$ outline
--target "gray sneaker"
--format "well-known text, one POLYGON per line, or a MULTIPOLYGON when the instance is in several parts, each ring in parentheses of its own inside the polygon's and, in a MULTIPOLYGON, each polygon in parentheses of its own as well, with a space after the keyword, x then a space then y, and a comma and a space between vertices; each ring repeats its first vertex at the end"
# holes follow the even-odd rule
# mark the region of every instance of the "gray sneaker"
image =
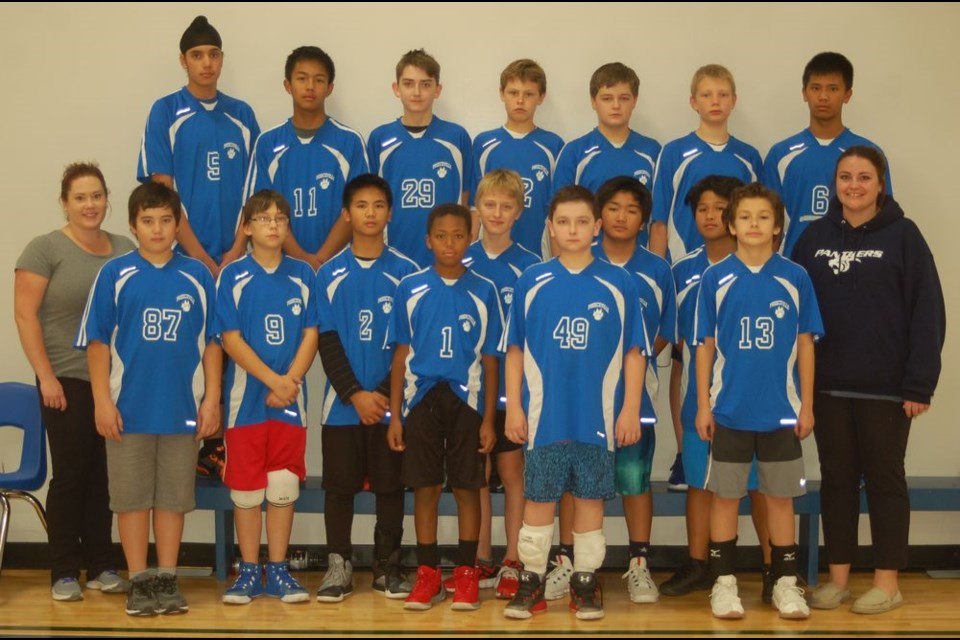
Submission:
POLYGON ((187 603, 179 588, 177 576, 168 574, 163 574, 154 577, 154 588, 158 604, 158 613, 166 615, 186 613, 189 608, 187 603))
POLYGON ((404 574, 400 561, 400 551, 395 550, 385 564, 381 562, 377 564, 374 571, 373 590, 382 593, 387 599, 405 599, 412 590, 412 586, 404 574))
POLYGON ((318 590, 317 597, 317 602, 340 602, 353 592, 352 575, 352 563, 348 560, 344 560, 340 554, 332 553, 328 555, 328 569, 318 590))
POLYGON ((126 603, 126 614, 133 616, 151 616, 156 615, 159 611, 158 599, 155 590, 154 577, 144 574, 131 581, 126 603))
POLYGON ((54 600, 59 601, 78 601, 83 599, 82 591, 76 578, 70 577, 66 577, 57 580, 51 587, 51 595, 54 600))
POLYGON ((93 579, 88 579, 85 585, 87 589, 99 590, 105 593, 126 593, 129 589, 130 585, 129 581, 121 578, 117 572, 113 570, 105 570, 93 579))

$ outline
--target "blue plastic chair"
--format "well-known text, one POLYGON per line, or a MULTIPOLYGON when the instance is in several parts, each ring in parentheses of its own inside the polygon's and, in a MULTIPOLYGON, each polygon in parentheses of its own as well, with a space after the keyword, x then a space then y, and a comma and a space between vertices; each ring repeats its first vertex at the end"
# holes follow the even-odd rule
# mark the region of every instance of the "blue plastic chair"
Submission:
POLYGON ((9 529, 10 511, 10 498, 23 499, 33 505, 46 531, 47 525, 45 512, 38 499, 28 492, 41 488, 45 484, 47 473, 45 431, 40 411, 36 386, 13 382, 0 383, 0 426, 10 426, 23 429, 24 433, 20 465, 18 470, 10 473, 0 473, 0 540, 0 569, 2 569, 3 554, 9 529))

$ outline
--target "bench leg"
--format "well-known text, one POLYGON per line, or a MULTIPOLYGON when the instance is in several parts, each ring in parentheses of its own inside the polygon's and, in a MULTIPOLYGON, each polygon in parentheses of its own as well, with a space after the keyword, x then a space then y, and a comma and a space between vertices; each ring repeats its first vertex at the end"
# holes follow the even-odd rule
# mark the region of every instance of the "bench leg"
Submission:
POLYGON ((215 568, 217 580, 226 582, 234 557, 234 522, 233 509, 222 511, 215 511, 215 568))
POLYGON ((818 582, 819 548, 819 514, 808 514, 804 513, 799 516, 800 529, 799 540, 800 565, 805 573, 804 578, 809 586, 816 586, 818 582))

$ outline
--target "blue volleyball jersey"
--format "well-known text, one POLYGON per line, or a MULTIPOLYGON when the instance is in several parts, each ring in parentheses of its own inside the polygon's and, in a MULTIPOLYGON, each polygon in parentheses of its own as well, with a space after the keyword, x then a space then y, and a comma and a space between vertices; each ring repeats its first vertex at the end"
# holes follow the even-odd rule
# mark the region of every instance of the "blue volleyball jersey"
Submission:
POLYGON ((463 192, 469 189, 472 162, 470 137, 462 126, 433 117, 427 129, 420 133, 412 134, 405 128, 399 119, 376 128, 371 134, 368 145, 371 171, 385 179, 390 185, 394 199, 392 218, 386 229, 389 244, 421 265, 434 263, 433 256, 426 247, 427 215, 437 205, 447 203, 460 203, 463 192))
POLYGON ((629 349, 638 348, 647 353, 646 334, 635 281, 627 271, 601 260, 594 260, 579 273, 569 272, 557 258, 527 269, 516 282, 505 343, 523 349, 524 363, 522 402, 528 425, 528 450, 568 440, 600 446, 612 452, 616 449, 615 423, 623 403, 623 360, 629 349))
POLYGON ((685 201, 690 189, 706 176, 715 175, 735 177, 746 183, 758 181, 762 168, 761 157, 755 148, 731 136, 720 152, 693 132, 684 137, 673 141, 665 146, 658 162, 653 194, 653 209, 651 221, 668 224, 668 247, 671 257, 681 257, 704 242, 696 226, 695 212, 685 201))
POLYGON ((359 133, 329 117, 309 140, 300 139, 290 120, 265 132, 257 139, 244 192, 244 201, 259 190, 268 188, 278 191, 288 200, 291 210, 291 230, 298 244, 308 253, 316 253, 326 240, 341 212, 344 188, 350 180, 369 171, 363 140, 359 133))
POLYGON ((141 143, 138 161, 137 180, 147 182, 153 174, 171 175, 192 229, 203 248, 218 263, 223 254, 232 247, 243 202, 243 189, 253 144, 260 132, 253 110, 247 103, 218 92, 214 107, 209 110, 185 88, 156 101, 150 111, 141 143))
MULTIPOLYGON (((511 244, 505 251, 496 256, 490 256, 483 247, 482 242, 478 241, 470 245, 462 263, 468 268, 492 282, 497 290, 502 310, 506 317, 513 302, 514 284, 521 274, 529 267, 540 262, 539 256, 516 243, 511 244)), ((506 402, 504 361, 501 357, 498 399, 498 409, 505 410, 506 402)))
MULTIPOLYGON (((824 216, 835 190, 835 170, 838 159, 845 150, 853 146, 863 145, 880 149, 874 143, 846 129, 828 144, 821 144, 808 128, 776 144, 770 149, 764 162, 762 180, 764 185, 776 191, 782 197, 786 214, 780 253, 789 257, 796 242, 808 224, 824 216)), ((888 166, 885 178, 886 192, 892 195, 892 186, 888 166)))
MULTIPOLYGON (((301 344, 304 330, 317 327, 319 322, 316 301, 312 293, 315 276, 310 264, 285 256, 275 270, 268 272, 250 254, 224 268, 218 280, 215 329, 218 335, 230 331, 239 331, 242 338, 270 370, 282 375, 288 372, 301 344)), ((271 419, 306 427, 307 391, 306 384, 301 385, 301 391, 296 401, 281 409, 267 406, 266 401, 271 389, 228 358, 226 370, 224 394, 226 413, 224 417, 225 429, 259 424, 271 419)))
POLYGON ((558 157, 563 146, 563 141, 557 134, 538 128, 526 134, 516 134, 502 127, 479 134, 475 139, 473 147, 474 168, 471 174, 470 194, 471 204, 475 204, 475 196, 479 182, 487 173, 495 169, 510 169, 519 174, 524 184, 523 212, 511 230, 511 239, 531 251, 543 257, 545 248, 549 248, 545 225, 552 196, 552 182, 558 157))
POLYGON ((448 383, 452 391, 481 415, 484 410, 484 397, 482 355, 499 356, 498 343, 502 334, 503 318, 495 285, 469 269, 449 286, 432 267, 405 277, 396 290, 395 311, 391 318, 388 333, 388 343, 392 345, 409 345, 406 367, 403 410, 404 419, 429 390, 440 383, 448 383))
POLYGON ((204 393, 205 383, 202 359, 208 342, 214 338, 212 307, 215 297, 214 283, 209 270, 199 261, 176 253, 162 268, 151 264, 135 250, 107 262, 101 269, 91 289, 75 344, 77 348, 84 349, 94 340, 110 346, 110 392, 123 421, 123 432, 130 434, 195 434, 198 409, 204 393))
MULTIPOLYGON (((677 319, 676 296, 670 265, 663 259, 638 244, 631 258, 624 264, 615 265, 624 268, 633 276, 639 292, 643 323, 646 331, 645 352, 652 354, 647 362, 641 408, 641 423, 647 425, 655 425, 657 418, 653 399, 658 395, 659 385, 658 370, 654 346, 657 336, 661 337, 669 343, 675 342, 677 333, 677 319)), ((604 261, 612 262, 603 249, 602 242, 597 241, 592 248, 594 256, 604 261)))
POLYGON ((684 430, 696 432, 695 421, 697 411, 696 352, 694 329, 698 293, 702 274, 710 266, 705 247, 701 246, 676 261, 672 268, 677 296, 678 328, 678 340, 683 341, 682 360, 682 371, 680 391, 681 395, 681 422, 684 430))
MULTIPOLYGON (((403 278, 420 269, 416 264, 396 250, 386 247, 380 257, 373 261, 359 260, 348 246, 320 268, 316 281, 316 294, 319 310, 319 332, 336 331, 342 344, 351 368, 360 385, 366 390, 372 391, 387 377, 391 368, 392 352, 386 343, 389 320, 394 310, 396 289, 403 278)), ((360 424, 361 420, 352 404, 342 402, 327 377, 321 419, 323 426, 354 426, 360 424)))
POLYGON ((699 290, 694 334, 699 344, 708 336, 716 339, 716 352, 710 396, 715 422, 733 429, 762 432, 795 427, 801 403, 797 362, 798 334, 810 333, 816 338, 823 334, 823 326, 811 281, 803 268, 775 253, 755 274, 733 253, 704 272, 699 290))

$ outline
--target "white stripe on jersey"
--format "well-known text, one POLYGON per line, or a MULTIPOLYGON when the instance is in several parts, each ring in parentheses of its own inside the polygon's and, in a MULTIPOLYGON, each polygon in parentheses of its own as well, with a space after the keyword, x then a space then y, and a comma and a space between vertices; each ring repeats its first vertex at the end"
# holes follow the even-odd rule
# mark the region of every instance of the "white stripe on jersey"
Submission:
POLYGON ((464 175, 464 165, 463 156, 459 148, 454 144, 439 138, 432 139, 449 151, 456 166, 460 187, 457 193, 460 194, 465 190, 464 175))
POLYGON ((617 348, 611 359, 603 378, 602 389, 602 400, 605 436, 608 451, 613 452, 616 445, 614 429, 615 422, 614 407, 617 386, 620 380, 624 359, 623 347, 625 328, 625 302, 621 291, 611 283, 594 275, 595 280, 607 288, 614 299, 621 325, 617 348))
MULTIPOLYGON (((686 251, 685 242, 679 230, 675 224, 677 209, 678 198, 681 196, 679 188, 688 165, 703 153, 698 151, 684 158, 673 175, 671 180, 672 184, 673 197, 668 210, 668 249, 671 255, 683 255, 686 251)), ((683 197, 687 196, 684 192, 683 197)))
POLYGON ((168 132, 171 154, 175 151, 176 139, 177 134, 182 125, 190 118, 196 115, 196 112, 191 112, 182 116, 181 116, 174 121, 169 128, 168 132))
MULTIPOLYGON (((542 373, 532 354, 529 344, 525 336, 524 341, 524 375, 526 379, 529 397, 527 417, 528 431, 527 437, 528 441, 527 448, 531 450, 534 448, 543 406, 544 389, 542 373)), ((554 279, 555 275, 547 273, 542 275, 540 280, 530 289, 524 301, 524 317, 526 317, 530 306, 542 287, 543 287, 554 279)), ((516 303, 511 309, 511 314, 516 307, 516 303)), ((503 343, 506 344, 506 330, 503 343)))
POLYGON ((224 112, 222 114, 240 129, 244 144, 245 149, 248 153, 251 148, 251 131, 242 121, 228 113, 224 112))
POLYGON ((344 181, 348 181, 350 170, 350 164, 346 157, 337 149, 335 147, 325 144, 321 144, 321 146, 334 156, 340 168, 344 181))
POLYGON ((589 164, 595 157, 602 152, 596 147, 594 147, 588 151, 586 155, 577 165, 575 175, 574 184, 579 185, 583 173, 589 164))
POLYGON ((123 363, 116 348, 116 337, 119 330, 119 325, 115 326, 110 339, 111 369, 109 379, 110 391, 112 399, 115 405, 118 401, 122 387, 123 376, 125 368, 123 363))
POLYGON ((467 291, 476 308, 481 329, 479 338, 474 348, 474 361, 468 369, 467 388, 467 402, 474 410, 478 410, 478 395, 481 384, 483 371, 481 350, 485 342, 487 333, 489 329, 488 325, 489 319, 487 309, 483 301, 478 298, 473 292, 467 291))
POLYGON ((488 159, 488 157, 492 151, 502 144, 502 141, 494 139, 487 143, 487 148, 482 153, 479 159, 480 172, 483 177, 488 173, 486 166, 488 159))
POLYGON ((207 324, 211 321, 208 312, 208 303, 204 289, 197 279, 188 273, 182 270, 177 271, 190 282, 194 287, 196 291, 198 299, 204 314, 204 320, 203 327, 198 337, 198 352, 201 356, 192 377, 192 388, 194 400, 197 410, 205 392, 205 379, 203 365, 203 356, 206 346, 207 324))
POLYGON ((247 383, 247 374, 246 370, 236 364, 234 367, 234 378, 231 390, 229 403, 230 411, 225 428, 232 428, 236 426, 242 400, 245 394, 247 383))
POLYGON ((534 145, 538 147, 546 156, 548 160, 550 167, 551 177, 554 175, 556 167, 557 159, 553 154, 550 149, 541 143, 533 140, 534 145))
MULTIPOLYGON (((415 355, 415 348, 410 344, 407 358, 405 360, 405 388, 404 395, 405 399, 404 406, 404 418, 409 412, 409 404, 417 394, 417 377, 412 373, 410 364, 415 355)), ((429 285, 423 285, 407 300, 406 317, 405 322, 412 327, 412 316, 416 306, 423 297, 430 289, 429 285)), ((412 342, 412 328, 410 332, 412 342)))

